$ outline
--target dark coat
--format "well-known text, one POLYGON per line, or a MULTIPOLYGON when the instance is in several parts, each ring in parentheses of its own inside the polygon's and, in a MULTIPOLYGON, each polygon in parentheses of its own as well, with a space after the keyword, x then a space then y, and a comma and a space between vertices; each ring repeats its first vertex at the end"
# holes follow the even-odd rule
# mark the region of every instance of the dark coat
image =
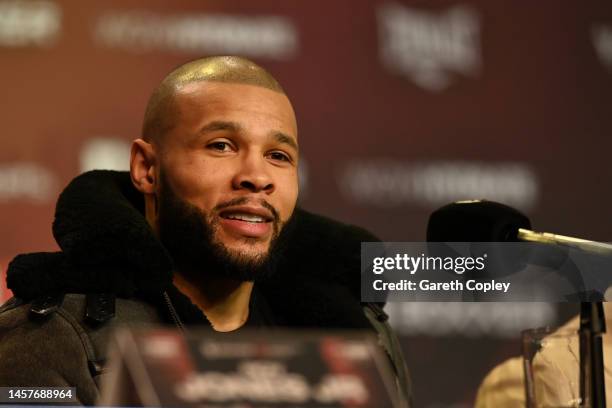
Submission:
MULTIPOLYGON (((76 177, 61 194, 57 204, 53 232, 62 252, 19 255, 10 264, 7 273, 7 285, 16 296, 0 309, 0 386, 75 386, 80 403, 92 405, 98 396, 98 382, 103 373, 107 343, 113 326, 125 324, 173 323, 173 314, 165 301, 171 293, 172 307, 185 325, 203 319, 203 313, 172 285, 172 260, 143 217, 143 196, 132 186, 128 172, 94 171, 76 177)), ((409 378, 397 339, 386 323, 386 316, 378 304, 360 304, 360 242, 378 240, 365 230, 344 224, 297 209, 290 242, 273 277, 257 285, 274 315, 287 327, 320 328, 375 329, 396 370, 399 394, 407 401, 410 396, 409 378)))

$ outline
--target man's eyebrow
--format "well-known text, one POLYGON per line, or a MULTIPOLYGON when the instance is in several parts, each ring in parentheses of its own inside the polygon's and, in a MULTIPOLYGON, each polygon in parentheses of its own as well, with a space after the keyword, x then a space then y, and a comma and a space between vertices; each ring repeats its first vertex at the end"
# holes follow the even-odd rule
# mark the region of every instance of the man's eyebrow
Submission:
MULTIPOLYGON (((222 130, 236 132, 240 132, 244 129, 239 123, 230 121, 212 121, 201 128, 199 133, 202 134, 222 130)), ((297 151, 299 150, 298 144, 294 138, 284 133, 279 131, 274 131, 272 136, 277 142, 289 145, 297 151)))
POLYGON ((284 133, 280 132, 276 132, 272 135, 276 141, 280 143, 286 144, 292 147, 297 151, 299 151, 299 148, 297 143, 294 138, 284 133))
POLYGON ((202 134, 216 131, 223 130, 238 132, 242 130, 241 124, 235 122, 227 121, 212 121, 200 129, 200 133, 202 134))

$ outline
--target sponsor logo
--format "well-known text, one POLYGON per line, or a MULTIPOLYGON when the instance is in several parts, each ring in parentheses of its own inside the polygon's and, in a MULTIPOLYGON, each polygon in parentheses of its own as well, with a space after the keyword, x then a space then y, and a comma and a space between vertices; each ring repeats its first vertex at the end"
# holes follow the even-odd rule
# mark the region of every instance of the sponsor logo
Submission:
POLYGON ((383 158, 348 162, 338 173, 338 184, 341 194, 349 200, 358 204, 389 208, 407 205, 422 205, 428 207, 442 205, 454 201, 469 199, 485 199, 501 202, 524 209, 532 208, 537 202, 539 190, 537 177, 530 167, 522 163, 498 163, 488 164, 477 162, 437 162, 408 164, 396 160, 383 158))
POLYGON ((506 338, 515 338, 526 327, 540 327, 548 325, 558 320, 557 313, 553 304, 541 302, 515 302, 461 303, 413 302, 398 303, 387 303, 385 311, 389 316, 390 323, 399 334, 414 336, 421 335, 439 337, 459 334, 468 337, 478 337, 486 335, 493 337, 506 338))
POLYGON ((431 12, 410 8, 394 3, 387 3, 377 10, 380 55, 383 65, 391 71, 408 77, 417 85, 429 91, 441 91, 448 87, 456 74, 475 77, 479 74, 481 67, 480 24, 478 13, 468 6, 456 6, 443 12, 431 12))
POLYGON ((116 170, 129 170, 130 156, 130 143, 122 139, 113 137, 97 137, 88 140, 82 148, 80 154, 80 168, 81 172, 97 169, 116 170))
POLYGON ((21 162, 6 164, 0 164, 0 203, 20 199, 24 199, 39 202, 44 202, 50 200, 55 196, 58 185, 58 181, 55 175, 48 169, 36 163, 21 162))
POLYGON ((41 0, 27 1, 16 0, 12 1, 4 1, 0 2, 0 46, 13 47, 35 46, 42 47, 52 45, 59 35, 61 28, 61 19, 62 15, 61 10, 54 2, 41 0))
POLYGON ((591 36, 595 50, 599 59, 608 69, 612 69, 612 26, 600 24, 592 25, 591 36))
POLYGON ((170 16, 141 11, 128 11, 107 13, 99 18, 94 27, 94 38, 100 44, 107 47, 123 49, 134 52, 145 52, 155 50, 163 50, 197 54, 206 53, 234 54, 282 60, 289 59, 298 52, 298 34, 294 25, 288 18, 277 16, 236 16, 221 14, 183 14, 170 16))

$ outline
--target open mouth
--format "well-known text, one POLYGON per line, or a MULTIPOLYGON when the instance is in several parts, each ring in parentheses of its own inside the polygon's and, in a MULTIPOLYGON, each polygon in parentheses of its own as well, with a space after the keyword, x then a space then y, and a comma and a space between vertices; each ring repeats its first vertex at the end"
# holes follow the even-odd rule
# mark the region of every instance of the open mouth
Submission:
POLYGON ((224 209, 219 212, 220 222, 224 232, 235 237, 245 237, 261 239, 269 238, 273 234, 274 226, 273 222, 276 221, 275 213, 265 207, 260 206, 240 205, 236 205, 224 209))
POLYGON ((271 219, 258 215, 243 213, 224 213, 220 214, 221 218, 236 220, 253 223, 262 223, 271 222, 271 219))
POLYGON ((246 222, 251 223, 267 223, 272 222, 274 218, 268 209, 257 207, 258 208, 236 207, 234 208, 230 208, 223 211, 219 214, 221 218, 246 222))

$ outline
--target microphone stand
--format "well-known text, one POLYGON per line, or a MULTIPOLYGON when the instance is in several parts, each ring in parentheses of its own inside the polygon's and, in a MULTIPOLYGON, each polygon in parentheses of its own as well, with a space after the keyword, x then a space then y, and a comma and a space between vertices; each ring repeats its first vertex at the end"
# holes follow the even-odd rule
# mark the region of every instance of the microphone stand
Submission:
POLYGON ((580 352, 580 388, 581 406, 585 407, 602 408, 606 408, 605 385, 602 340, 602 336, 606 331, 606 327, 602 301, 596 301, 594 302, 581 302, 579 338, 580 340, 579 346, 580 352))
MULTIPOLYGON (((581 406, 585 407, 606 408, 605 385, 602 340, 602 336, 606 331, 605 317, 601 300, 597 298, 597 301, 581 302, 579 338, 580 338, 580 388, 581 406)), ((522 228, 519 228, 517 236, 521 241, 560 245, 584 251, 590 253, 608 256, 612 255, 612 245, 603 243, 549 233, 541 233, 522 228)))

